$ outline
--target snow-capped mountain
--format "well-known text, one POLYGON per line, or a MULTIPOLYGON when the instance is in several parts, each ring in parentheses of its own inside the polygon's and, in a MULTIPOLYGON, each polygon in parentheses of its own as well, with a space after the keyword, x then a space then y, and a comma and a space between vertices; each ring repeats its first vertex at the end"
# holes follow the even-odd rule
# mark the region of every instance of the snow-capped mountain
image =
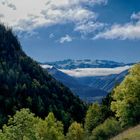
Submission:
POLYGON ((111 68, 120 67, 128 65, 132 65, 130 64, 120 63, 112 61, 104 60, 92 60, 88 59, 80 60, 75 60, 67 59, 67 60, 52 62, 47 62, 43 64, 48 64, 55 67, 55 68, 60 69, 68 69, 66 70, 81 68, 111 68))
POLYGON ((68 87, 77 95, 82 99, 88 101, 88 102, 101 101, 102 98, 106 96, 109 92, 111 92, 114 87, 122 81, 127 74, 129 69, 132 66, 129 64, 119 63, 111 61, 101 60, 96 60, 94 61, 86 59, 87 60, 67 60, 54 62, 41 64, 45 71, 46 70, 56 79, 68 87))

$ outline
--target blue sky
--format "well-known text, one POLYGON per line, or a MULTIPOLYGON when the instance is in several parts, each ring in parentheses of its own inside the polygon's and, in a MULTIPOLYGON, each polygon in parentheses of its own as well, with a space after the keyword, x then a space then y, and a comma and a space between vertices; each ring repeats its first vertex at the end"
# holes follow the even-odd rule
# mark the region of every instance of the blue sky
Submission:
POLYGON ((0 0, 0 21, 12 27, 16 34, 18 35, 22 45, 23 50, 30 56, 36 60, 41 62, 52 61, 67 59, 99 59, 112 60, 120 62, 136 62, 140 61, 140 1, 138 0, 41 0, 25 0, 22 2, 18 0, 0 0))

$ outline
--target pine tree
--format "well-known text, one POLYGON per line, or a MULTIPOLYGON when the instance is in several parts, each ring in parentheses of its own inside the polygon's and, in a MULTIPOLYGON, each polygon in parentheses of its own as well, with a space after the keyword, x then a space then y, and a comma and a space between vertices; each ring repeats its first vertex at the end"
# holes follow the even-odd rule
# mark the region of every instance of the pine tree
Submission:
POLYGON ((86 131, 89 133, 91 133, 93 129, 94 128, 101 123, 102 118, 102 114, 101 109, 98 103, 96 103, 90 106, 89 107, 86 115, 85 122, 85 126, 84 126, 86 131))

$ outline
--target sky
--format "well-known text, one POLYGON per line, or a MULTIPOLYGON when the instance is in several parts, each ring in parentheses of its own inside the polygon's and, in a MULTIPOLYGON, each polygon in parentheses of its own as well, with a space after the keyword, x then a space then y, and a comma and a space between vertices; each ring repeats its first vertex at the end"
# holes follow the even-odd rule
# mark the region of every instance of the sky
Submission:
POLYGON ((16 0, 0 0, 0 21, 6 25, 12 27, 13 31, 18 37, 21 43, 23 50, 31 57, 37 61, 41 62, 56 61, 66 59, 90 59, 111 60, 119 62, 131 63, 132 62, 139 62, 140 60, 140 0, 26 0, 22 1, 16 0))

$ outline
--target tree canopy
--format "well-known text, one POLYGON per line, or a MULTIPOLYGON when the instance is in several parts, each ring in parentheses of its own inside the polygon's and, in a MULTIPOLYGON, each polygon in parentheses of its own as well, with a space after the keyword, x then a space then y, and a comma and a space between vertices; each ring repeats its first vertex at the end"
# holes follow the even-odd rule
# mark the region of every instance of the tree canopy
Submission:
POLYGON ((132 125, 137 123, 140 122, 140 64, 137 64, 133 67, 132 67, 129 73, 129 74, 119 86, 115 88, 113 96, 113 100, 111 104, 111 109, 116 113, 116 117, 118 117, 122 125, 123 126, 128 125, 132 125))
POLYGON ((101 123, 102 115, 101 109, 99 104, 98 103, 94 103, 96 104, 92 104, 91 107, 90 105, 87 111, 86 117, 85 120, 85 126, 84 126, 86 131, 90 133, 95 127, 101 123))
POLYGON ((9 118, 8 123, 8 124, 3 126, 3 128, 0 133, 0 139, 3 140, 64 140, 63 127, 62 123, 55 118, 53 114, 54 113, 49 113, 45 120, 41 119, 42 118, 35 117, 35 115, 28 110, 30 109, 21 109, 21 110, 16 112, 16 114, 12 117, 9 118))

